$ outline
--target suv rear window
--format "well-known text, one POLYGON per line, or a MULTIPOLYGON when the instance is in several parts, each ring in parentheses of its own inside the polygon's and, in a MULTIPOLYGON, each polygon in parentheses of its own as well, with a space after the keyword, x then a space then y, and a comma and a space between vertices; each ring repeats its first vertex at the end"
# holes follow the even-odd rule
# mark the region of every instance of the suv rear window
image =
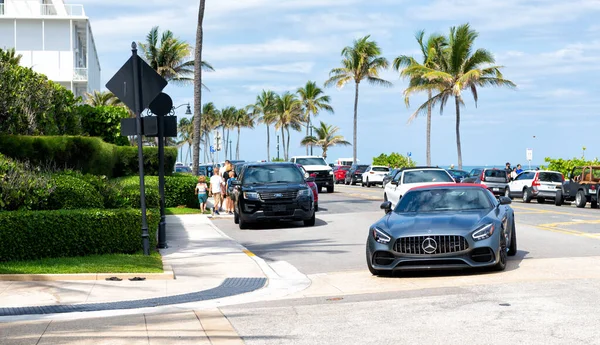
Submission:
POLYGON ((373 167, 372 170, 378 172, 389 172, 389 168, 385 167, 373 167))
POLYGON ((304 178, 300 169, 295 166, 291 165, 280 166, 274 165, 269 165, 265 166, 249 166, 244 171, 242 183, 245 184, 255 184, 278 183, 304 183, 304 178))
POLYGON ((502 178, 506 178, 506 171, 504 170, 486 170, 484 174, 486 178, 487 177, 493 177, 502 178))
POLYGON ((562 183, 563 181, 563 177, 560 173, 548 172, 540 172, 539 175, 539 179, 540 181, 549 182, 557 182, 562 183))
POLYGON ((307 165, 320 165, 327 166, 327 164, 323 158, 313 157, 309 158, 297 158, 295 162, 296 164, 307 165))

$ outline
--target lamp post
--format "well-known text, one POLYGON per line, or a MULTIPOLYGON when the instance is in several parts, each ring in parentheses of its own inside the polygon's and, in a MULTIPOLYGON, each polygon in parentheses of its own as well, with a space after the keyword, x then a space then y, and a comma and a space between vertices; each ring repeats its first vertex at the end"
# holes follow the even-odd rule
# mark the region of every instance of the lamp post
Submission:
MULTIPOLYGON (((186 103, 175 107, 171 106, 166 115, 161 111, 157 111, 158 143, 159 177, 160 216, 160 220, 158 230, 158 248, 162 249, 167 248, 166 239, 166 228, 165 205, 164 179, 165 173, 164 153, 165 139, 165 123, 164 119, 165 115, 174 116, 175 114, 175 110, 187 104, 186 115, 192 115, 190 103, 186 103)), ((152 110, 148 108, 148 115, 152 114, 152 110)))
POLYGON ((279 145, 279 135, 277 135, 277 159, 279 162, 280 158, 279 145))
POLYGON ((229 140, 229 153, 230 153, 229 157, 230 155, 229 159, 231 162, 232 158, 232 142, 233 141, 229 140))

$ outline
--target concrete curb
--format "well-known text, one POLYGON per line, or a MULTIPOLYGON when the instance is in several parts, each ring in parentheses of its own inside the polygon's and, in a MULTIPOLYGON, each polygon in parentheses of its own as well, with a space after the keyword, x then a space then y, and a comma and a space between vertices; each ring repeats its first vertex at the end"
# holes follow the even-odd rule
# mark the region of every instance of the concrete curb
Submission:
POLYGON ((8 274, 0 275, 0 281, 71 281, 78 280, 82 281, 103 280, 113 277, 116 277, 123 280, 138 277, 144 278, 147 280, 175 280, 175 275, 171 266, 163 263, 163 273, 92 273, 70 274, 8 274))

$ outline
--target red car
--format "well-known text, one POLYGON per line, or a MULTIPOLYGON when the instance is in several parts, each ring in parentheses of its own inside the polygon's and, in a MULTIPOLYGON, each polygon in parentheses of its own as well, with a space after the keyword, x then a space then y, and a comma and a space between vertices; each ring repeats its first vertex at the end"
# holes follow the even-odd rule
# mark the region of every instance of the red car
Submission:
MULTIPOLYGON (((315 211, 318 211, 318 192, 319 188, 318 188, 316 183, 314 182, 307 182, 307 184, 311 189, 313 193, 314 201, 314 207, 315 211)), ((301 169, 301 170, 306 177, 307 172, 303 167, 303 166, 299 164, 296 165, 301 169)), ((308 175, 311 177, 316 177, 315 173, 308 175)))
POLYGON ((342 183, 346 180, 345 179, 347 171, 352 167, 349 166, 337 166, 333 169, 335 184, 342 183))

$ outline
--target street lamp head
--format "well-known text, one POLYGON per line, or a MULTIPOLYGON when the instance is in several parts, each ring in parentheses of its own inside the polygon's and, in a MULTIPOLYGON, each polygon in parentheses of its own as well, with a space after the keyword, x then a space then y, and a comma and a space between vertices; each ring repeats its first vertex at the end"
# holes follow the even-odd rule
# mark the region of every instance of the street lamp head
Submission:
POLYGON ((186 110, 185 115, 192 115, 191 107, 189 103, 188 102, 186 110))

